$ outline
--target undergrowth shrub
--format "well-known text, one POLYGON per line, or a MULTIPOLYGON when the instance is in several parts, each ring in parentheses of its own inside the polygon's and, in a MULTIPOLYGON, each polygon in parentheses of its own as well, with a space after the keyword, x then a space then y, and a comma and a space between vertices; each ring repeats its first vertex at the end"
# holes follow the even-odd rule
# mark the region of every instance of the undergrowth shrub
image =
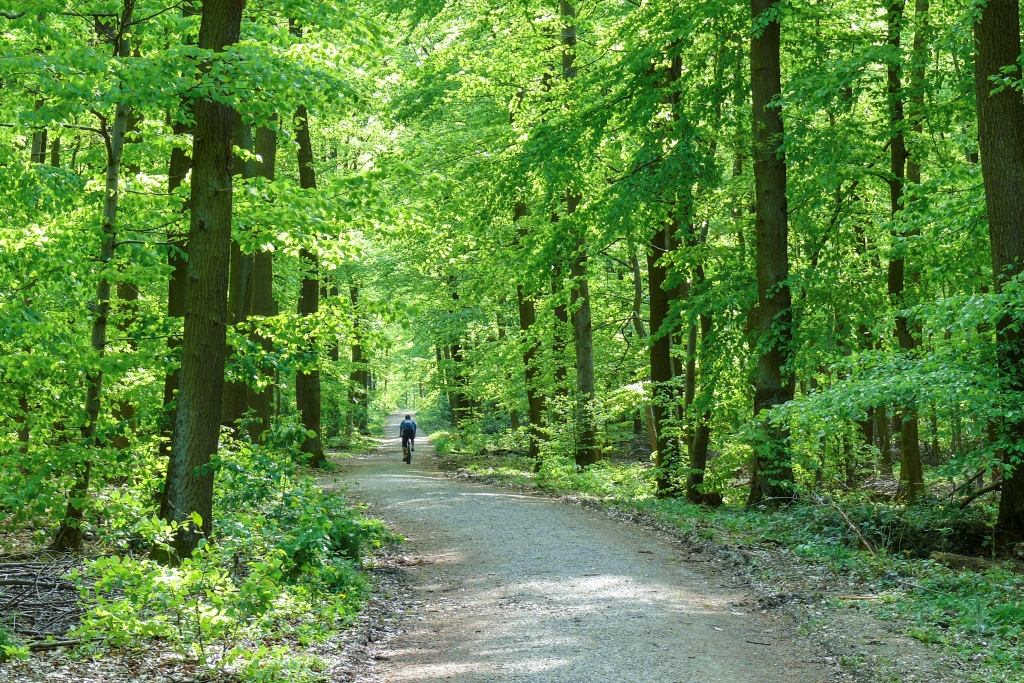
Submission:
POLYGON ((926 499, 912 506, 898 506, 893 504, 861 503, 845 506, 845 510, 864 535, 875 547, 920 558, 928 557, 930 553, 938 551, 965 554, 980 554, 989 549, 993 521, 987 511, 979 507, 960 510, 958 506, 926 499))
POLYGON ((6 661, 12 659, 24 659, 28 657, 29 651, 25 643, 4 624, 0 624, 0 662, 6 661))
POLYGON ((507 454, 512 457, 528 452, 529 438, 526 428, 493 432, 485 431, 486 423, 469 425, 459 430, 442 430, 431 433, 429 437, 437 453, 442 455, 455 454, 484 454, 488 455, 507 454))
POLYGON ((992 521, 988 512, 982 509, 959 510, 956 506, 928 499, 911 506, 902 506, 892 503, 871 502, 852 496, 828 503, 815 497, 808 496, 794 504, 767 515, 762 511, 736 507, 723 509, 718 516, 722 521, 729 520, 729 526, 758 532, 763 537, 806 549, 813 546, 824 552, 835 546, 856 550, 863 536, 876 551, 916 558, 927 558, 933 551, 972 554, 986 551, 992 521))
MULTIPOLYGON (((170 642, 181 653, 212 666, 227 668, 253 680, 300 680, 307 665, 284 649, 270 645, 322 640, 354 621, 369 586, 358 565, 363 551, 395 539, 381 523, 348 506, 339 494, 323 492, 312 478, 300 475, 289 447, 279 451, 225 438, 216 462, 215 536, 177 567, 164 566, 149 558, 146 552, 104 556, 92 561, 77 579, 84 599, 91 605, 74 635, 87 639, 100 639, 99 645, 136 646, 146 639, 158 638, 170 642)), ((163 545, 173 536, 174 526, 157 519, 151 510, 128 530, 137 546, 163 545)))
POLYGON ((1021 681, 1024 670, 1024 576, 997 567, 984 572, 958 572, 923 561, 914 568, 914 588, 908 596, 895 595, 882 602, 880 613, 882 617, 899 617, 911 624, 908 634, 921 641, 952 646, 971 661, 979 680, 994 681, 1021 681))

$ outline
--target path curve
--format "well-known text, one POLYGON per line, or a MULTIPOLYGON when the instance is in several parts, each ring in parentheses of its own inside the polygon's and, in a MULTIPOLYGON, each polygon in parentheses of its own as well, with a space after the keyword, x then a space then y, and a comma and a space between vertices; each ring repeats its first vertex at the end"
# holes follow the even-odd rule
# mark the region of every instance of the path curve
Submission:
POLYGON ((788 622, 752 611, 750 597, 689 569, 680 561, 680 547, 669 539, 573 505, 478 484, 451 481, 435 469, 426 439, 420 439, 411 465, 402 464, 397 429, 401 414, 389 416, 383 447, 373 453, 339 462, 351 496, 368 504, 372 513, 389 521, 408 541, 402 552, 424 560, 412 569, 415 611, 403 620, 401 632, 379 653, 377 675, 387 683, 446 681, 469 683, 497 681, 517 683, 822 683, 846 679, 823 664, 820 655, 796 638, 788 622))

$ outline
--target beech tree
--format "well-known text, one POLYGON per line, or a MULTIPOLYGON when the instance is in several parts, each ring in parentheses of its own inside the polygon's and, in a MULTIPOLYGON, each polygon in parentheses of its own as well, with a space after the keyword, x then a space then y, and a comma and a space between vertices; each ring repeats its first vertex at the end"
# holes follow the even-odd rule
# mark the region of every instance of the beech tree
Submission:
MULTIPOLYGON (((977 53, 975 63, 978 134, 987 211, 995 292, 1002 292, 1024 270, 1024 198, 1019 190, 1024 179, 1024 104, 1019 93, 999 83, 1009 70, 1019 78, 1021 49, 1019 8, 1016 0, 991 0, 981 11, 974 26, 977 53)), ((1002 456, 1006 464, 999 509, 998 529, 1009 543, 1024 539, 1024 478, 1016 471, 1021 461, 1020 440, 1024 433, 1021 421, 1014 417, 1006 417, 999 426, 1003 435, 1002 456)), ((1021 374, 1024 351, 1021 347, 1021 335, 1009 312, 1000 309, 996 322, 999 367, 1010 402, 1018 403, 1019 392, 1024 391, 1024 378, 1021 374)))
MULTIPOLYGON (((210 465, 212 456, 217 452, 224 378, 227 313, 227 293, 231 243, 233 130, 236 114, 230 106, 206 97, 195 102, 195 131, 192 155, 188 276, 185 303, 185 322, 181 356, 181 371, 172 446, 168 463, 161 515, 165 520, 188 524, 195 512, 199 517, 197 526, 182 528, 172 545, 179 557, 187 557, 212 530, 213 471, 210 465)), ((231 0, 207 0, 203 7, 197 47, 217 54, 239 39, 243 6, 231 0)))
POLYGON ((6 74, 0 104, 0 452, 3 513, 43 526, 57 549, 75 549, 111 519, 109 488, 131 493, 141 516, 179 523, 178 559, 215 534, 224 453, 274 454, 314 466, 379 428, 387 410, 409 407, 447 448, 527 456, 538 477, 586 477, 629 462, 641 472, 645 495, 684 496, 693 503, 774 507, 803 498, 901 494, 878 505, 990 509, 1000 544, 1021 538, 1019 304, 1022 133, 1019 10, 1011 0, 972 5, 941 0, 783 4, 768 2, 597 3, 292 3, 287 7, 217 2, 180 6, 156 0, 64 6, 33 0, 1 13, 0 62, 6 74))
MULTIPOLYGON (((793 395, 792 381, 788 367, 792 357, 793 327, 792 301, 789 283, 787 171, 783 145, 783 122, 777 98, 781 93, 781 22, 777 7, 767 0, 751 0, 751 15, 755 25, 755 34, 751 41, 750 63, 753 98, 755 209, 755 255, 758 291, 758 302, 753 317, 753 327, 757 328, 759 349, 754 398, 755 415, 791 400, 793 395)), ((786 431, 764 422, 764 435, 754 447, 749 505, 785 500, 793 497, 793 476, 786 431)))

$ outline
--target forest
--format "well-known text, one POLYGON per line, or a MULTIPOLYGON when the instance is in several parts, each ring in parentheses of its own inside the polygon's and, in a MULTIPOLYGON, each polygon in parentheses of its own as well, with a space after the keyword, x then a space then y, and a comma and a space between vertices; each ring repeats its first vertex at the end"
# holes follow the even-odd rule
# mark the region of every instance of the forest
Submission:
POLYGON ((0 659, 19 662, 53 651, 108 652, 160 642, 181 659, 241 680, 327 680, 298 648, 352 628, 374 591, 371 558, 402 541, 392 524, 324 483, 344 456, 372 451, 395 410, 414 410, 444 467, 489 481, 586 496, 604 505, 656 514, 680 528, 770 541, 866 585, 901 575, 883 611, 916 639, 970 664, 972 680, 1019 680, 1024 616, 1024 279, 1024 77, 1018 0, 510 0, 19 0, 0 2, 0 573, 0 659), (27 594, 43 574, 54 590, 48 599, 27 594))

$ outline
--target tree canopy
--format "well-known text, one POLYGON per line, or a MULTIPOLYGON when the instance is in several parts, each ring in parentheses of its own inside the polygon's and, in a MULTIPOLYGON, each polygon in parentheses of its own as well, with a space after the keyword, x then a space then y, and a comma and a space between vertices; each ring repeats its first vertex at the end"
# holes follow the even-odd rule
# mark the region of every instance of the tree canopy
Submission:
POLYGON ((218 527, 211 508, 221 428, 256 445, 295 447, 313 465, 400 402, 417 405, 430 422, 546 462, 588 467, 639 439, 653 455, 651 476, 659 494, 708 503, 783 504, 822 486, 851 488, 896 475, 901 500, 913 504, 939 483, 988 477, 1002 491, 998 527, 1008 542, 1024 538, 1024 480, 1018 476, 1022 433, 1019 292, 1024 216, 1017 206, 1024 164, 1019 15, 1010 0, 885 2, 533 2, 267 2, 115 0, 67 2, 7 2, 0 17, 0 344, 1 506, 9 520, 45 520, 58 547, 76 549, 110 502, 101 489, 117 481, 145 491, 145 504, 173 523, 202 520, 174 542, 179 561, 218 527))

